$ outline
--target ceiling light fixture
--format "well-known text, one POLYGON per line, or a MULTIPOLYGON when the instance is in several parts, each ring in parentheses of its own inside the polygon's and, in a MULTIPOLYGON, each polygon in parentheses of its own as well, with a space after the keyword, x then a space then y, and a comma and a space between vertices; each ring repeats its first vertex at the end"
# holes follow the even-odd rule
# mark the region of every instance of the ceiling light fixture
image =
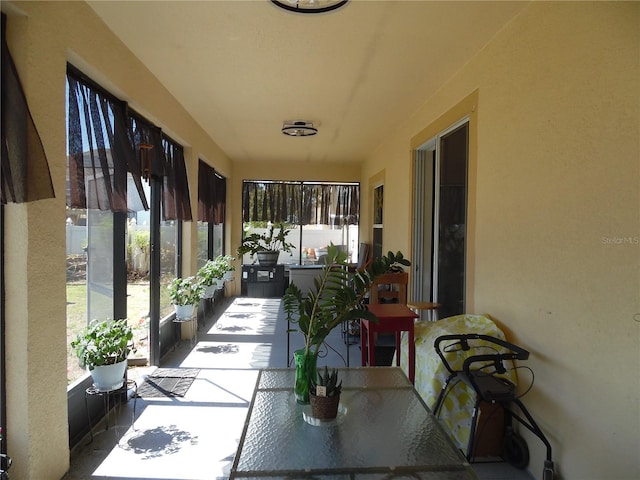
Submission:
POLYGON ((318 131, 313 125, 313 123, 304 121, 285 121, 281 130, 283 134, 291 136, 299 136, 299 137, 316 135, 318 131))
POLYGON ((340 8, 347 4, 349 0, 270 0, 273 4, 288 11, 299 13, 319 13, 331 11, 340 8))

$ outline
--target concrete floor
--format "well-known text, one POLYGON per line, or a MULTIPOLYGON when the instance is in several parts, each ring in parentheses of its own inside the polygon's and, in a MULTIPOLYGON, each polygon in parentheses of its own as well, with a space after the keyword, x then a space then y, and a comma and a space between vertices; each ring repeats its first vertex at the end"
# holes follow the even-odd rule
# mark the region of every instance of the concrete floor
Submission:
MULTIPOLYGON (((286 322, 278 322, 281 302, 277 299, 238 298, 222 300, 204 326, 200 325, 195 348, 187 339, 162 359, 162 368, 196 368, 201 370, 183 398, 134 398, 110 414, 108 431, 103 423, 95 427, 93 442, 88 438, 72 451, 70 470, 63 480, 113 479, 164 480, 228 479, 230 470, 256 382, 258 368, 287 366, 286 322)), ((480 480, 532 480, 526 472, 502 463, 473 465, 480 480)), ((336 351, 329 350, 326 357, 318 360, 319 365, 341 366, 345 364, 347 350, 338 332, 334 332, 331 344, 336 346, 336 351)), ((136 368, 129 373, 140 385, 153 368, 136 368)), ((350 349, 350 365, 359 365, 359 347, 353 344, 350 349)), ((289 352, 300 346, 300 335, 293 333, 289 352)))

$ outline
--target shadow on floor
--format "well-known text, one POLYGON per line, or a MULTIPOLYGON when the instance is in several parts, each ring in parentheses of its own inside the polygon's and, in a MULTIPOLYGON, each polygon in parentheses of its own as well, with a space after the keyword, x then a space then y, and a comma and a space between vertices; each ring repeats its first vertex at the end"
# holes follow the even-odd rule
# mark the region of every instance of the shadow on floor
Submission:
MULTIPOLYGON (((199 369, 198 375, 183 397, 133 398, 110 414, 108 431, 103 423, 94 427, 94 440, 90 444, 86 438, 72 451, 70 469, 63 480, 113 479, 160 480, 228 479, 229 474, 257 379, 257 369, 287 366, 295 349, 302 346, 301 335, 292 333, 287 343, 287 325, 279 299, 241 298, 222 298, 198 328, 196 345, 192 347, 191 340, 184 340, 161 360, 161 368, 199 369)), ((318 361, 318 365, 341 366, 346 364, 359 365, 360 353, 358 344, 345 345, 338 329, 328 338, 331 346, 318 361)), ((532 480, 527 473, 503 463, 473 465, 480 480, 532 480)), ((139 386, 153 369, 140 368, 130 370, 139 386)))

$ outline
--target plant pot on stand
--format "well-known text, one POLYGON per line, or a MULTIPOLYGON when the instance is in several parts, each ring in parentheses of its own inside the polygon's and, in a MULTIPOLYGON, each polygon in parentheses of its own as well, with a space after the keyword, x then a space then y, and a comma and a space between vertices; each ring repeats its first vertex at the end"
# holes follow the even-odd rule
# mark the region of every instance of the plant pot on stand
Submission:
POLYGON ((176 314, 176 318, 179 320, 187 320, 192 318, 198 305, 174 305, 175 310, 176 314))
POLYGON ((261 266, 272 266, 277 265, 278 260, 280 251, 261 251, 256 253, 258 262, 261 266))
POLYGON ((97 366, 96 366, 89 370, 92 377, 93 383, 96 389, 101 392, 107 392, 119 389, 123 386, 125 379, 125 374, 128 363, 127 359, 114 364, 97 366))

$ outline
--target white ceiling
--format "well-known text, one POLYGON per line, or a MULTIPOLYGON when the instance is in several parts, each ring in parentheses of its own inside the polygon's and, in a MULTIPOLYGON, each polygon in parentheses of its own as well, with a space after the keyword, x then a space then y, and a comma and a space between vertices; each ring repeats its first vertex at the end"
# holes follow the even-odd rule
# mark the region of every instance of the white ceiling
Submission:
POLYGON ((358 162, 365 158, 390 131, 419 108, 448 79, 476 54, 511 19, 526 6, 527 2, 390 1, 352 0, 343 9, 321 14, 298 14, 279 9, 267 0, 217 1, 93 1, 87 2, 110 28, 164 85, 233 161, 321 161, 358 162), (280 131, 284 120, 304 120, 313 122, 320 132, 314 137, 286 137, 280 131))

